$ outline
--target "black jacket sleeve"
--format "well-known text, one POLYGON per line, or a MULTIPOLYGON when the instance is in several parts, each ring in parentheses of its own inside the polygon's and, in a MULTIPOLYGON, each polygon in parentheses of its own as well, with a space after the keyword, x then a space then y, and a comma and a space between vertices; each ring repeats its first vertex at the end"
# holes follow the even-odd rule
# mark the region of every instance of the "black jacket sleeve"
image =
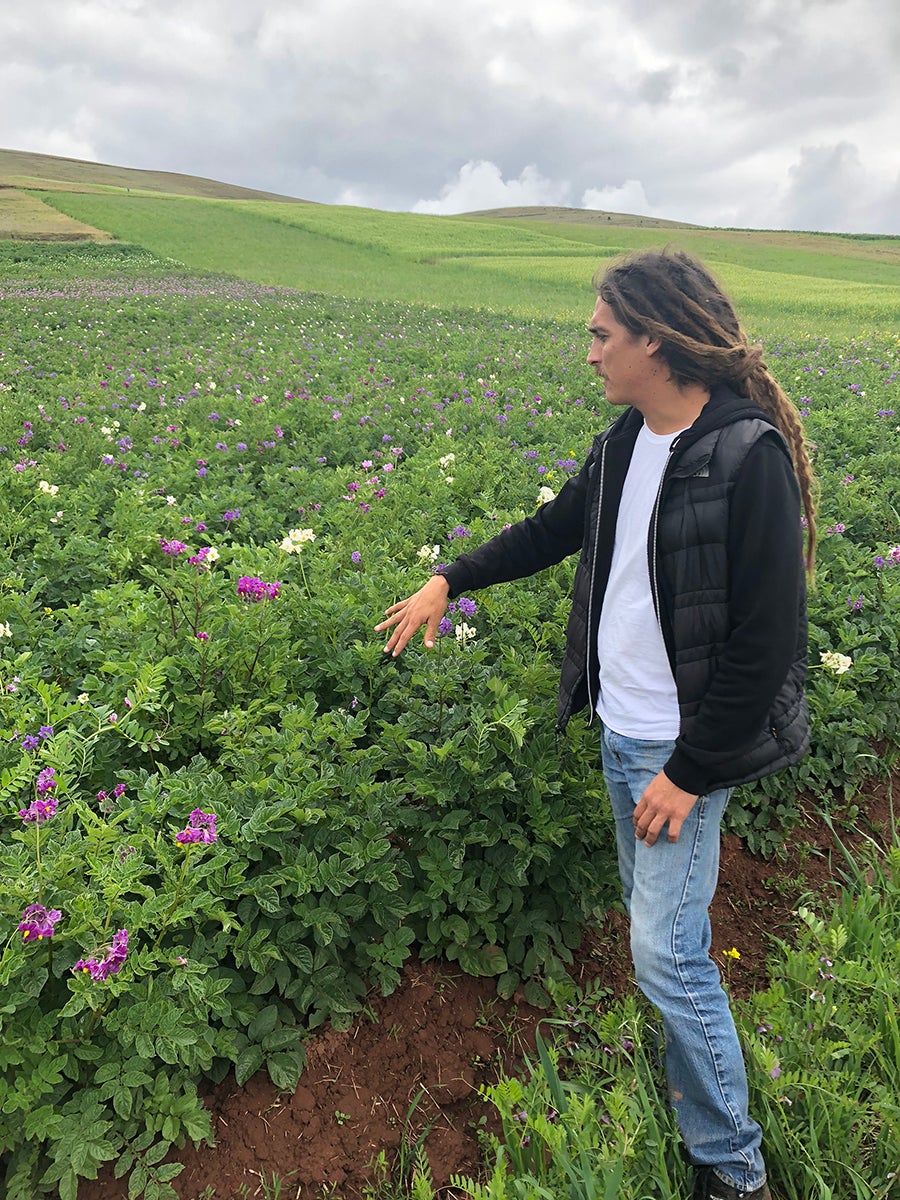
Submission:
POLYGON ((579 473, 566 482, 555 499, 541 506, 534 515, 512 525, 473 551, 460 556, 443 571, 452 597, 499 583, 528 576, 559 562, 580 549, 583 541, 589 472, 593 458, 591 454, 579 473))
POLYGON ((681 789, 699 795, 711 790, 711 780, 727 777, 727 765, 757 740, 777 695, 799 653, 797 613, 805 598, 805 573, 799 489, 793 467, 783 448, 771 439, 763 438, 751 449, 736 480, 731 499, 728 536, 730 633, 700 711, 676 742, 675 749, 663 771, 681 789))

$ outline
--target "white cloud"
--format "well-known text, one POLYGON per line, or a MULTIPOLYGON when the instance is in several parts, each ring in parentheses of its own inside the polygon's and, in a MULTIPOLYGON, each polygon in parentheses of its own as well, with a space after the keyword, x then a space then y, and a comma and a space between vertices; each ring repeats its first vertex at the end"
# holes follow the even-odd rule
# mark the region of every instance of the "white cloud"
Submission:
POLYGON ((460 169, 456 178, 442 188, 439 199, 418 201, 412 208, 412 212, 447 215, 503 207, 542 206, 564 206, 569 203, 570 187, 566 181, 556 181, 543 177, 535 165, 531 164, 524 168, 518 178, 504 180, 500 169, 493 161, 467 161, 460 169))
POLYGON ((788 228, 827 229, 836 232, 896 232, 900 191, 900 173, 873 170, 864 163, 858 147, 848 141, 835 144, 802 147, 799 159, 789 169, 787 186, 782 193, 778 209, 779 223, 788 228))
POLYGON ((647 199, 644 187, 640 180, 630 179, 620 186, 607 186, 599 189, 590 187, 583 194, 581 206, 586 209, 594 209, 609 212, 650 216, 666 216, 666 213, 657 212, 647 199))

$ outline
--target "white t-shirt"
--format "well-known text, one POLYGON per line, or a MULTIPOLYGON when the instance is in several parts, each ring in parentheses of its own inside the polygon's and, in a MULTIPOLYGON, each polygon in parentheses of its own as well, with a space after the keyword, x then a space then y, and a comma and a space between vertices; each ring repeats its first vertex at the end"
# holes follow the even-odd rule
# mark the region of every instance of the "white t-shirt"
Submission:
POLYGON ((653 603, 648 566, 648 543, 649 523, 670 447, 679 432, 657 435, 645 425, 640 429, 626 476, 618 512, 612 562, 598 630, 598 654, 600 666, 600 686, 596 710, 604 725, 621 735, 646 740, 675 740, 679 733, 679 711, 675 684, 653 603))

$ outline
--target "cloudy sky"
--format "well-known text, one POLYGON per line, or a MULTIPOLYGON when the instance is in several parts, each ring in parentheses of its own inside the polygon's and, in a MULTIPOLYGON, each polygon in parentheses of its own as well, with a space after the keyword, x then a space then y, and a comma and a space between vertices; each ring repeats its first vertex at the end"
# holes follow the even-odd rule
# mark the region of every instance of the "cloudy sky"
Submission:
POLYGON ((128 166, 196 174, 322 202, 445 214, 510 205, 563 205, 637 213, 712 225, 900 234, 900 4, 889 0, 266 0, 2 0, 0 19, 0 146, 128 166))

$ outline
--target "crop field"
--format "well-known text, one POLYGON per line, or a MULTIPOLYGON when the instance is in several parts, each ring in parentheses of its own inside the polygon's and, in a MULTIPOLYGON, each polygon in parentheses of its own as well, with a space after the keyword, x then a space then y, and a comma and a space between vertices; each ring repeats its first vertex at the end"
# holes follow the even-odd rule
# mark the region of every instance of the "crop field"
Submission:
POLYGON ((75 241, 81 240, 108 241, 111 237, 105 232, 86 225, 46 205, 35 194, 7 187, 0 189, 0 239, 75 241))
MULTIPOLYGON (((431 219, 368 214, 202 200, 54 193, 54 206, 119 238, 112 246, 0 243, 0 898, 7 935, 0 959, 0 1170, 9 1200, 70 1199, 109 1162, 132 1196, 175 1197, 169 1149, 211 1134, 197 1085, 265 1070, 282 1091, 296 1087, 310 1030, 352 1023, 373 986, 388 994, 411 955, 444 959, 540 1006, 558 999, 584 923, 615 901, 611 827, 595 765, 594 731, 574 721, 561 754, 554 733, 555 696, 573 564, 451 605, 451 627, 431 653, 418 641, 394 661, 372 626, 437 565, 536 509, 542 487, 559 491, 612 413, 584 363, 593 266, 632 237, 620 227, 598 234, 431 219)), ((755 266, 745 239, 719 236, 716 266, 764 337, 768 363, 804 417, 821 486, 819 563, 810 620, 812 754, 793 769, 734 796, 728 826, 759 852, 782 855, 804 795, 827 812, 840 812, 900 748, 900 510, 900 285, 892 265, 860 254, 829 275, 829 251, 767 247, 755 266)), ((852 904, 834 915, 809 911, 789 971, 741 1017, 780 1197, 887 1198, 897 1171, 898 1037, 893 992, 900 924, 897 851, 873 852, 852 881, 852 904)), ((677 1196, 685 1166, 664 1152, 645 1092, 654 1071, 647 1018, 633 1006, 603 1017, 582 999, 568 1010, 584 1027, 570 1070, 602 1062, 605 1082, 562 1088, 560 1052, 546 1046, 530 1080, 504 1080, 491 1095, 504 1126, 491 1185, 459 1180, 470 1196, 562 1195, 589 1160, 612 1195, 638 1198, 665 1178, 677 1196)))
POLYGON ((759 234, 688 228, 665 229, 559 222, 418 216, 328 206, 56 193, 45 198, 64 213, 193 268, 225 272, 263 283, 333 293, 368 301, 391 299, 466 310, 479 309, 538 319, 582 320, 592 309, 591 275, 609 256, 638 246, 677 244, 704 257, 741 302, 747 324, 754 336, 834 337, 900 332, 900 238, 860 239, 795 234, 759 234))

